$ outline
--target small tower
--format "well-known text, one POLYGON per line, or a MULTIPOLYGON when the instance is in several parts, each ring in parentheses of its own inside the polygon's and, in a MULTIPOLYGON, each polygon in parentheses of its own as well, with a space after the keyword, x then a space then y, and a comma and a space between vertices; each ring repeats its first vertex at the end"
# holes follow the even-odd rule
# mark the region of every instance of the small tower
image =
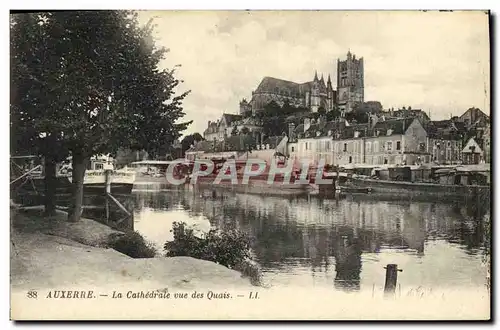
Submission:
POLYGON ((312 83, 311 90, 311 97, 310 108, 312 112, 317 112, 319 108, 320 104, 320 87, 321 83, 317 75, 317 70, 315 73, 314 79, 312 83))
POLYGON ((327 88, 326 86, 327 92, 327 107, 328 107, 327 111, 329 111, 333 110, 335 102, 336 102, 335 95, 332 85, 330 74, 328 75, 327 84, 327 88))

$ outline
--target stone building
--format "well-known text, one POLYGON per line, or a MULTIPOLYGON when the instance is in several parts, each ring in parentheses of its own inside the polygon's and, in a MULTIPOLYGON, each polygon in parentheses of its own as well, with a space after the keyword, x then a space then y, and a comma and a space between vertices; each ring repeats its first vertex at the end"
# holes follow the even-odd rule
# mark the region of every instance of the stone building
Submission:
POLYGON ((463 163, 466 164, 476 164, 483 163, 484 161, 484 152, 480 145, 474 138, 475 137, 471 137, 465 144, 464 148, 462 150, 462 155, 463 163))
POLYGON ((334 142, 333 140, 334 147, 333 151, 334 157, 334 165, 359 164, 365 163, 365 149, 364 140, 369 133, 368 124, 359 124, 361 125, 348 126, 342 131, 337 132, 334 136, 334 142))
POLYGON ((479 109, 474 107, 467 110, 459 117, 460 121, 464 122, 465 126, 466 124, 467 129, 471 129, 473 126, 477 126, 484 127, 490 120, 489 116, 479 109))
POLYGON ((326 84, 322 75, 320 80, 316 72, 313 81, 302 83, 298 83, 271 77, 265 77, 258 86, 256 90, 252 92, 252 98, 249 102, 244 98, 240 103, 240 115, 247 115, 254 114, 265 109, 266 105, 273 101, 282 107, 286 102, 293 106, 306 108, 313 112, 317 112, 321 107, 327 111, 332 110, 335 104, 336 93, 332 86, 331 80, 329 75, 326 84))
POLYGON ((344 62, 338 59, 337 64, 337 101, 338 109, 344 114, 352 111, 357 103, 364 103, 364 65, 363 58, 356 59, 356 56, 350 53, 350 50, 347 54, 347 58, 344 62))
POLYGON ((346 126, 346 122, 343 120, 327 122, 322 116, 317 120, 306 118, 303 125, 302 124, 298 126, 294 133, 297 137, 296 141, 288 144, 288 151, 290 159, 301 161, 307 161, 312 164, 317 164, 321 159, 327 164, 332 165, 335 163, 333 151, 333 137, 335 133, 343 130, 346 126))
POLYGON ((263 110, 272 100, 281 106, 286 102, 293 106, 306 108, 315 113, 321 109, 328 111, 335 109, 336 104, 342 113, 350 112, 354 110, 356 104, 364 102, 364 65, 363 58, 356 59, 356 56, 348 52, 346 61, 337 60, 337 91, 333 88, 331 79, 329 74, 326 83, 322 74, 320 79, 316 71, 312 81, 301 83, 270 77, 264 77, 258 86, 256 90, 252 92, 252 97, 250 101, 243 99, 240 103, 240 115, 249 116, 263 110))
POLYGON ((430 162, 441 164, 457 164, 461 163, 462 157, 461 153, 462 149, 462 140, 464 131, 460 129, 453 120, 442 120, 440 121, 431 121, 424 125, 428 135, 427 150, 430 155, 430 162))
POLYGON ((365 139, 365 147, 364 164, 390 164, 411 165, 428 162, 429 156, 426 148, 427 138, 427 133, 418 118, 406 118, 402 119, 388 120, 376 123, 365 139))
POLYGON ((221 119, 212 122, 208 120, 208 127, 203 133, 205 140, 211 141, 215 140, 220 141, 226 137, 231 136, 231 131, 232 133, 234 123, 242 120, 244 118, 240 115, 232 114, 223 114, 221 119))
POLYGON ((403 107, 397 110, 394 110, 394 108, 388 110, 383 113, 384 116, 388 119, 392 119, 413 118, 418 118, 423 125, 428 124, 426 123, 430 122, 430 118, 426 112, 421 109, 414 109, 410 106, 406 107, 403 107))

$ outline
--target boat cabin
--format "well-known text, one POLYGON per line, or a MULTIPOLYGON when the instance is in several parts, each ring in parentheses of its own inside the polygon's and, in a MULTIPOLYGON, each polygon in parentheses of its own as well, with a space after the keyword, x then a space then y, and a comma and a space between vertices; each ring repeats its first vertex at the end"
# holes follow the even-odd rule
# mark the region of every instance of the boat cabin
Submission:
POLYGON ((479 166, 469 166, 460 166, 453 168, 446 168, 440 169, 435 172, 437 179, 440 184, 453 185, 489 185, 491 180, 489 168, 479 168, 479 166))

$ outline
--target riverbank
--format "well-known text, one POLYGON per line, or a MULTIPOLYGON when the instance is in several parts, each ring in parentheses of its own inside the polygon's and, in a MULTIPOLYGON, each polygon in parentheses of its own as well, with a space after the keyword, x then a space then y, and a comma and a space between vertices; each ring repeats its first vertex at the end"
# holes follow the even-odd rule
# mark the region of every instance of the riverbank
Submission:
POLYGON ((116 287, 126 285, 140 285, 140 287, 155 289, 173 288, 190 290, 194 289, 251 288, 250 280, 242 277, 240 273, 217 264, 188 257, 159 257, 143 259, 134 259, 107 247, 110 234, 118 235, 122 233, 89 219, 83 219, 76 224, 65 222, 65 213, 59 212, 54 217, 42 217, 37 209, 27 212, 21 212, 11 218, 11 288, 14 293, 34 289, 48 289, 72 287, 77 283, 79 287, 116 287))

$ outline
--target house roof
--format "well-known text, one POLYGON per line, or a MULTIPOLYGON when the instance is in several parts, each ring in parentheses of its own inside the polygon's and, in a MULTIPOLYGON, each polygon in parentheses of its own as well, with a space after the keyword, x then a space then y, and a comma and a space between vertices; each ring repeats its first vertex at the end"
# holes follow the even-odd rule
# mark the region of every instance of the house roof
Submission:
POLYGON ((329 122, 322 121, 322 122, 311 124, 309 128, 306 132, 303 131, 304 125, 302 124, 298 126, 296 130, 296 134, 298 134, 300 138, 318 138, 328 136, 328 134, 331 130, 331 136, 334 136, 338 132, 344 132, 346 126, 345 121, 327 121, 329 122))
POLYGON ((294 96, 305 95, 305 92, 310 90, 313 82, 298 83, 272 77, 264 77, 257 88, 255 92, 257 93, 268 92, 280 94, 288 94, 294 96))
POLYGON ((452 140, 459 140, 462 138, 461 134, 465 131, 460 131, 456 126, 454 121, 450 120, 442 120, 438 121, 431 121, 424 125, 424 129, 426 130, 428 137, 433 139, 452 140))
MULTIPOLYGON (((243 117, 242 115, 232 114, 226 114, 226 113, 222 115, 222 119, 225 119, 226 123, 229 125, 233 122, 238 121, 242 119, 243 119, 243 117)), ((219 123, 220 123, 223 121, 221 120, 219 123)))
POLYGON ((374 131, 379 131, 379 134, 386 135, 388 130, 390 129, 392 130, 392 134, 404 134, 409 126, 412 124, 415 119, 416 118, 405 118, 401 119, 392 119, 384 121, 377 122, 373 128, 374 131))
POLYGON ((346 139, 350 138, 354 138, 355 134, 355 132, 359 132, 358 138, 359 137, 363 137, 370 136, 371 132, 370 128, 368 124, 354 124, 356 125, 347 126, 342 130, 338 133, 340 133, 340 138, 346 139))
POLYGON ((283 138, 283 136, 273 136, 266 138, 263 142, 264 145, 269 144, 269 145, 271 149, 276 148, 276 147, 283 138))
POLYGON ((482 147, 481 149, 482 143, 482 139, 471 137, 466 143, 462 151, 462 153, 472 153, 472 150, 469 148, 473 146, 476 147, 476 145, 479 149, 480 150, 476 149, 473 151, 476 153, 481 153, 482 151, 482 147))

